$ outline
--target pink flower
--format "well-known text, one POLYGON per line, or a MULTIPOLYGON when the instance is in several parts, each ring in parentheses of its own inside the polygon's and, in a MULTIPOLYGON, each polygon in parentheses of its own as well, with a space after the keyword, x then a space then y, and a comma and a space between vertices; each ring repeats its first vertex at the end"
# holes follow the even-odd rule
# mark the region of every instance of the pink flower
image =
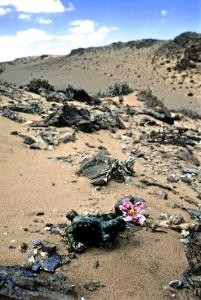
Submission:
POLYGON ((123 215, 123 220, 127 222, 129 222, 133 220, 135 220, 137 224, 143 225, 144 221, 145 221, 145 217, 140 213, 144 208, 144 202, 138 202, 135 204, 132 203, 129 198, 125 198, 119 206, 119 210, 122 211, 123 215))

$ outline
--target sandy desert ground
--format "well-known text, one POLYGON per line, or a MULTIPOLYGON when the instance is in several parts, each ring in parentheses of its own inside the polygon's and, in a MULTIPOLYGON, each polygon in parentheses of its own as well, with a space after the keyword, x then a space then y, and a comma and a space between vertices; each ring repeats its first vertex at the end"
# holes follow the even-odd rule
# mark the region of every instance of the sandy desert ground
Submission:
MULTIPOLYGON (((64 254, 68 252, 67 247, 60 236, 48 233, 44 228, 50 223, 55 224, 67 222, 65 216, 66 212, 73 208, 81 214, 105 213, 112 210, 117 199, 130 194, 144 198, 146 205, 144 214, 148 217, 145 225, 136 230, 127 230, 120 235, 117 244, 111 249, 90 248, 59 269, 77 284, 77 289, 81 299, 92 300, 151 300, 172 299, 185 300, 196 299, 191 289, 175 290, 168 288, 168 284, 171 280, 180 279, 180 274, 189 267, 185 252, 186 247, 180 240, 180 232, 170 228, 170 224, 165 226, 162 219, 170 220, 171 216, 181 216, 181 223, 195 224, 187 212, 188 208, 198 209, 200 202, 199 198, 201 177, 200 165, 201 155, 201 145, 199 141, 201 134, 201 120, 187 117, 181 114, 181 118, 176 120, 173 128, 187 128, 190 135, 195 134, 199 139, 192 145, 181 146, 149 141, 140 137, 153 130, 162 130, 167 124, 150 116, 141 114, 129 115, 122 114, 122 119, 126 129, 113 132, 102 130, 91 133, 76 131, 76 140, 65 144, 61 142, 58 146, 36 150, 29 148, 18 134, 10 134, 16 131, 27 136, 34 137, 41 132, 42 128, 30 127, 28 123, 16 123, 0 115, 0 189, 1 199, 0 222, 0 265, 23 265, 27 263, 27 254, 20 252, 20 245, 24 242, 28 244, 30 251, 32 239, 47 240, 56 244, 60 252, 64 254), (134 166, 135 173, 130 182, 120 183, 112 181, 102 188, 98 189, 91 185, 89 179, 75 175, 79 169, 80 163, 87 155, 94 154, 104 146, 112 156, 125 161, 129 155, 144 152, 144 157, 139 158, 134 166), (197 168, 198 174, 188 174, 192 184, 187 184, 181 180, 183 167, 197 168), (99 282, 104 286, 90 293, 84 288, 84 284, 93 280, 99 282), (182 159, 178 151, 191 153, 194 157, 182 159), (173 174, 179 179, 174 182, 168 181, 168 176, 173 174), (161 224, 159 232, 152 230, 154 224, 161 224), (56 157, 66 156, 69 161, 56 160, 56 157), (147 181, 151 182, 150 186, 143 183, 147 181)), ((34 78, 48 79, 57 89, 63 89, 69 84, 85 88, 88 92, 96 93, 117 81, 126 81, 136 90, 129 95, 123 97, 123 104, 119 104, 117 98, 103 100, 107 107, 118 109, 132 109, 138 111, 143 111, 143 103, 137 100, 139 91, 148 88, 169 108, 176 110, 187 109, 201 114, 200 83, 200 66, 180 72, 174 70, 176 59, 169 61, 163 55, 153 61, 153 54, 164 42, 159 42, 151 46, 138 49, 134 47, 109 47, 86 51, 68 56, 54 57, 54 56, 20 59, 13 62, 1 64, 3 71, 0 75, 0 79, 19 85, 27 83, 34 78), (166 70, 171 66, 171 71, 166 70)), ((16 104, 15 95, 5 96, 2 92, 0 103, 1 108, 6 105, 16 104)), ((19 100, 20 104, 29 103, 29 99, 40 102, 44 100, 41 96, 23 92, 27 101, 19 100)), ((59 128, 49 127, 59 133, 74 132, 70 127, 59 128)), ((27 121, 40 119, 39 115, 21 114, 27 121)), ((75 103, 79 108, 85 104, 75 103)))
MULTIPOLYGON (((37 129, 30 129, 26 124, 18 124, 5 118, 0 117, 1 135, 0 149, 1 153, 1 216, 1 264, 6 265, 24 264, 28 261, 26 255, 20 252, 19 248, 22 242, 26 242, 30 246, 31 239, 43 239, 55 242, 63 253, 68 252, 65 244, 61 242, 61 237, 49 235, 44 229, 46 222, 55 224, 65 222, 65 212, 73 207, 80 213, 87 213, 106 212, 112 209, 115 201, 121 196, 132 194, 144 198, 146 202, 146 210, 149 215, 148 220, 159 220, 161 212, 170 215, 181 214, 187 222, 193 222, 189 217, 188 213, 176 207, 175 203, 186 208, 193 208, 197 202, 196 194, 189 186, 182 182, 174 183, 167 183, 167 173, 180 173, 180 167, 189 163, 178 161, 175 157, 176 146, 151 144, 144 142, 135 145, 131 142, 138 137, 140 131, 149 129, 138 126, 141 116, 136 116, 133 125, 133 138, 126 138, 125 131, 120 130, 115 133, 102 131, 90 134, 78 132, 76 135, 77 141, 59 145, 54 151, 40 150, 32 150, 22 143, 22 138, 9 134, 13 131, 19 131, 33 137, 37 129), (136 150, 145 152, 146 160, 140 157, 135 166, 135 175, 131 184, 111 182, 104 188, 99 191, 90 185, 89 179, 75 176, 75 172, 79 169, 79 163, 85 155, 97 153, 98 147, 104 145, 112 156, 125 160, 129 154, 120 150, 131 144, 135 151, 136 150), (161 193, 165 190, 155 186, 142 188, 139 181, 143 178, 150 178, 165 185, 170 185, 177 193, 168 192, 168 200, 164 200, 161 193), (49 159, 59 156, 69 156, 73 159, 71 163, 49 159), (159 155, 163 152, 170 154, 170 159, 165 160, 159 155), (36 216, 40 212, 44 212, 43 216, 36 216), (9 249, 11 245, 17 248, 9 249)), ((75 259, 68 265, 61 268, 63 272, 80 286, 80 293, 87 299, 154 299, 191 299, 191 295, 185 292, 178 294, 166 288, 171 280, 180 278, 180 273, 187 268, 187 262, 184 251, 185 247, 180 241, 180 234, 173 230, 164 228, 165 232, 153 232, 145 226, 136 232, 129 231, 121 235, 118 243, 114 249, 90 249, 75 259), (105 286, 94 292, 87 292, 82 286, 90 280, 99 281, 105 286), (93 268, 98 260, 99 268, 93 268)), ((136 98, 136 92, 131 95, 124 97, 124 105, 129 105, 136 108, 142 105, 136 98)), ((201 125, 200 121, 193 121, 185 118, 180 125, 198 128, 201 125)), ((193 150, 200 160, 200 145, 197 145, 193 150)), ((27 120, 37 119, 38 117, 24 114, 27 120)), ((70 131, 69 127, 61 130, 70 131)), ((158 126, 163 122, 157 121, 158 126)))

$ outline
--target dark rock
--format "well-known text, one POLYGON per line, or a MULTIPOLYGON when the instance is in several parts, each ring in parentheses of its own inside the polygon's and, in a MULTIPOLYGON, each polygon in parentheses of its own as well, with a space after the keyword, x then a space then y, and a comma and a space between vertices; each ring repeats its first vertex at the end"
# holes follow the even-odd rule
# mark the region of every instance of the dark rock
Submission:
POLYGON ((27 136, 25 136, 23 142, 24 144, 31 145, 36 143, 36 140, 34 138, 27 136))
POLYGON ((198 193, 197 198, 201 200, 201 193, 198 193))
POLYGON ((93 268, 94 267, 96 269, 98 269, 100 265, 99 261, 97 260, 94 264, 93 268))
POLYGON ((170 175, 168 175, 167 178, 168 181, 174 183, 178 182, 178 179, 176 175, 172 174, 170 175))
POLYGON ((56 252, 57 248, 55 244, 49 242, 43 241, 41 245, 41 247, 42 251, 47 253, 49 257, 50 256, 54 254, 56 254, 56 252))
POLYGON ((39 261, 35 261, 37 262, 33 263, 31 267, 32 271, 37 272, 42 269, 41 263, 39 261))
POLYGON ((98 280, 98 282, 92 281, 90 282, 89 282, 85 284, 84 283, 84 288, 89 291, 95 291, 99 289, 99 288, 103 286, 101 284, 98 280))
POLYGON ((184 149, 180 149, 176 152, 176 156, 180 159, 188 162, 191 163, 196 166, 200 166, 200 163, 197 157, 195 157, 192 151, 188 149, 182 148, 184 149))
POLYGON ((13 111, 8 108, 4 108, 2 111, 2 116, 8 118, 13 121, 20 123, 23 123, 27 121, 21 116, 17 113, 13 111))
POLYGON ((26 243, 22 243, 20 246, 20 250, 23 254, 24 253, 28 250, 28 245, 26 243))
POLYGON ((75 139, 76 141, 75 134, 69 133, 68 132, 66 133, 62 136, 61 141, 64 143, 72 142, 73 141, 74 143, 75 139))
POLYGON ((44 216, 46 214, 43 212, 37 212, 37 214, 35 215, 40 216, 44 216))
POLYGON ((125 125, 122 122, 118 116, 112 114, 110 110, 107 110, 106 112, 98 114, 92 113, 87 109, 82 109, 84 108, 79 109, 71 105, 66 104, 60 108, 43 121, 32 122, 34 123, 30 126, 44 126, 67 127, 65 126, 75 128, 81 131, 89 133, 103 129, 107 129, 113 132, 117 129, 125 129, 125 125))
POLYGON ((156 131, 157 130, 152 130, 149 132, 141 135, 141 139, 147 140, 149 142, 155 142, 155 143, 175 145, 185 147, 188 145, 193 146, 195 145, 195 142, 196 136, 190 135, 188 133, 188 129, 180 127, 176 127, 165 126, 156 131))
POLYGON ((109 86, 107 90, 101 93, 100 91, 99 95, 102 97, 111 97, 127 95, 133 92, 133 88, 132 90, 126 82, 121 83, 119 82, 115 82, 113 86, 109 86))
POLYGON ((194 220, 196 220, 196 221, 201 223, 201 211, 200 210, 192 209, 187 209, 188 213, 189 213, 191 218, 194 220))
POLYGON ((182 173, 187 174, 193 174, 198 175, 199 173, 199 171, 197 169, 185 167, 183 168, 182 169, 182 173))
POLYGON ((201 294, 201 240, 201 212, 200 210, 192 209, 187 209, 192 219, 197 221, 198 222, 196 226, 192 228, 189 229, 188 232, 185 232, 185 236, 188 238, 188 242, 186 244, 186 255, 188 262, 188 268, 182 275, 182 279, 177 285, 177 281, 173 281, 173 288, 187 287, 187 288, 191 287, 194 291, 194 295, 198 296, 200 300, 201 294))
POLYGON ((43 242, 42 240, 32 240, 32 245, 35 247, 42 246, 43 242))
POLYGON ((51 256, 44 260, 44 267, 43 267, 45 271, 52 273, 54 273, 56 269, 60 264, 61 266, 62 260, 62 259, 60 255, 55 255, 51 256))
POLYGON ((55 300, 59 299, 68 300, 74 300, 79 298, 75 290, 75 284, 67 278, 66 278, 61 274, 52 275, 41 272, 37 273, 25 268, 18 266, 0 266, 0 295, 10 297, 16 299, 50 299, 55 300))
POLYGON ((53 102, 64 103, 69 100, 67 96, 66 96, 64 92, 48 91, 49 92, 45 91, 41 91, 43 92, 40 92, 41 96, 44 96, 47 100, 48 101, 53 102))
POLYGON ((183 181, 183 182, 188 184, 191 185, 192 184, 192 180, 189 176, 183 175, 181 176, 180 177, 181 181, 183 181))
POLYGON ((16 136, 20 135, 19 134, 19 132, 17 131, 13 131, 9 134, 16 136))
POLYGON ((170 287, 175 289, 182 288, 183 288, 183 282, 179 280, 174 280, 170 282, 169 285, 170 287))
POLYGON ((150 110, 145 109, 143 113, 155 118, 158 120, 162 121, 170 125, 173 125, 174 123, 174 118, 172 117, 170 111, 165 108, 158 107, 160 108, 155 107, 154 110, 148 109, 150 110))
POLYGON ((39 150, 42 148, 36 143, 34 143, 30 145, 29 148, 33 150, 39 150))
POLYGON ((49 256, 53 256, 51 255, 56 254, 56 252, 57 248, 55 244, 42 240, 32 240, 32 244, 34 248, 38 248, 42 250, 42 251, 47 253, 48 255, 49 256))
POLYGON ((16 248, 16 246, 14 245, 9 245, 9 247, 8 248, 12 250, 15 250, 16 248))
POLYGON ((21 105, 17 104, 19 105, 9 105, 5 107, 15 112, 25 113, 30 114, 38 114, 42 111, 41 110, 37 104, 33 105, 21 105))

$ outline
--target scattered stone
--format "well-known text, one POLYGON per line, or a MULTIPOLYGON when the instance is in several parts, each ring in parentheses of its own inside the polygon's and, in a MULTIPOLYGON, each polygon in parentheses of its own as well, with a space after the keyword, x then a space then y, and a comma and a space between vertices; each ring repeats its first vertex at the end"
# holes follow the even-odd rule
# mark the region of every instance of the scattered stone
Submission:
POLYGON ((190 215, 190 216, 192 219, 198 221, 196 222, 201 222, 201 210, 191 209, 187 209, 187 210, 190 215))
POLYGON ((97 290, 102 287, 104 287, 104 285, 100 285, 102 284, 98 281, 99 282, 92 281, 90 282, 89 282, 85 284, 84 285, 85 289, 92 292, 97 290))
POLYGON ((75 289, 76 285, 62 274, 48 275, 43 272, 34 272, 29 269, 18 266, 0 266, 0 295, 10 297, 16 299, 50 299, 55 300, 59 299, 68 300, 73 300, 78 299, 78 295, 75 289))
POLYGON ((153 111, 153 109, 148 109, 150 110, 146 109, 143 112, 143 113, 155 118, 158 120, 162 121, 170 125, 173 125, 174 123, 174 119, 171 115, 170 111, 168 109, 160 107, 155 107, 153 111))
POLYGON ((24 253, 28 250, 28 245, 26 243, 22 243, 20 246, 20 250, 23 254, 24 253))
POLYGON ((189 244, 191 241, 190 235, 190 231, 184 230, 182 230, 180 237, 180 241, 185 244, 189 244))
POLYGON ((47 258, 44 262, 44 270, 51 273, 54 273, 56 269, 60 264, 61 266, 62 259, 60 255, 52 255, 52 256, 47 258))
POLYGON ((100 264, 98 260, 94 263, 94 268, 97 269, 99 268, 100 264))
POLYGON ((174 280, 170 282, 169 285, 170 287, 175 289, 179 288, 183 288, 183 282, 179 280, 174 280))
POLYGON ((193 174, 198 175, 199 173, 199 171, 197 169, 184 167, 182 170, 183 173, 186 174, 193 174))
POLYGON ((180 177, 181 181, 190 185, 192 184, 192 178, 187 175, 183 175, 181 176, 180 177))
POLYGON ((45 213, 41 211, 42 212, 37 212, 36 216, 44 216, 45 214, 45 213))
POLYGON ((172 174, 170 175, 168 175, 167 179, 169 182, 176 183, 178 182, 178 177, 176 175, 172 174))
POLYGON ((200 166, 200 162, 198 158, 194 156, 194 155, 192 151, 188 149, 182 148, 183 149, 179 149, 176 153, 176 156, 180 159, 188 162, 191 163, 196 166, 200 166))
POLYGON ((159 219, 162 220, 168 220, 168 215, 165 213, 161 213, 159 219))
POLYGON ((12 250, 15 250, 16 248, 16 246, 14 245, 9 245, 9 247, 8 248, 12 250))
POLYGON ((188 134, 188 130, 187 128, 179 127, 175 127, 165 126, 157 130, 151 130, 150 132, 142 134, 140 138, 142 139, 140 140, 146 140, 149 142, 163 144, 180 146, 185 147, 188 145, 193 146, 195 145, 195 142, 197 142, 201 141, 201 137, 196 136, 191 134, 188 134))
POLYGON ((109 109, 105 112, 98 114, 83 108, 79 109, 72 105, 65 104, 54 113, 44 120, 35 122, 30 126, 44 126, 67 127, 65 126, 75 128, 81 131, 89 133, 103 129, 107 129, 114 133, 118 129, 125 129, 125 126, 117 115, 113 115, 109 109))
POLYGON ((162 192, 161 193, 163 201, 164 200, 168 200, 168 193, 164 191, 162 192))
POLYGON ((169 222, 174 225, 179 225, 183 223, 184 223, 184 219, 182 215, 178 214, 174 214, 176 215, 171 215, 169 218, 169 222))
POLYGON ((37 143, 34 143, 30 145, 29 148, 33 150, 41 150, 40 144, 39 146, 37 143))
POLYGON ((8 118, 13 121, 20 123, 23 123, 27 121, 19 114, 13 111, 8 108, 4 108, 2 111, 2 116, 8 118))
POLYGON ((29 114, 39 114, 41 111, 38 105, 37 104, 29 105, 16 104, 14 105, 7 105, 6 108, 14 112, 17 112, 29 114))
POLYGON ((61 140, 63 143, 74 142, 76 140, 75 135, 76 134, 69 133, 65 133, 61 138, 61 140))
POLYGON ((24 136, 24 138, 23 143, 27 145, 31 145, 36 143, 36 140, 33 138, 28 136, 24 136))

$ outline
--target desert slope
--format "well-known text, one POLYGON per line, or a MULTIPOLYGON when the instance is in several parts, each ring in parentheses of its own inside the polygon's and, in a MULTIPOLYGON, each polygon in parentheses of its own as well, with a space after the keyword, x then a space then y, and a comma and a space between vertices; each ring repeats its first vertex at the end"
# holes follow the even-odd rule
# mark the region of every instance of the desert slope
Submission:
MULTIPOLYGON (((119 197, 131 194, 145 199, 147 223, 136 231, 128 230, 119 237, 117 245, 111 249, 100 249, 96 248, 88 249, 68 264, 61 267, 60 271, 75 281, 80 287, 80 295, 92 300, 109 299, 149 299, 153 300, 170 299, 194 299, 191 290, 174 291, 166 287, 172 279, 179 279, 181 272, 187 268, 187 260, 185 254, 185 246, 180 240, 179 226, 185 224, 195 224, 187 212, 188 208, 197 208, 200 202, 198 198, 200 175, 200 140, 201 125, 200 120, 193 120, 182 116, 175 118, 174 125, 169 126, 160 120, 145 114, 143 102, 137 100, 139 95, 135 92, 123 98, 123 103, 119 103, 118 97, 111 100, 102 99, 100 107, 89 106, 83 103, 71 102, 67 104, 85 108, 90 111, 99 110, 111 110, 113 115, 117 114, 123 121, 126 129, 108 130, 101 130, 90 133, 75 130, 75 142, 54 144, 47 146, 43 140, 39 148, 31 149, 27 143, 23 143, 28 136, 34 138, 44 132, 53 132, 59 134, 72 132, 74 128, 50 126, 46 128, 29 126, 30 123, 16 123, 0 115, 0 149, 1 155, 0 166, 1 170, 0 177, 1 200, 2 208, 0 213, 1 231, 1 265, 27 264, 27 255, 20 252, 19 248, 22 242, 26 242, 30 248, 32 239, 44 239, 55 243, 63 254, 67 254, 67 245, 61 241, 61 236, 48 233, 45 229, 47 223, 55 224, 66 222, 65 215, 66 211, 72 208, 82 214, 91 213, 104 213, 113 209, 114 203, 119 197), (135 173, 129 182, 122 183, 111 181, 106 186, 99 188, 92 186, 89 179, 75 175, 83 158, 87 155, 96 153, 100 149, 106 149, 112 157, 124 160, 129 156, 140 152, 144 155, 138 159, 134 167, 135 173), (86 291, 83 286, 91 280, 100 281, 103 287, 93 292, 86 291), (157 133, 167 132, 168 143, 158 140, 154 140, 153 131, 157 133), (174 134, 178 128, 186 128, 183 139, 174 141, 174 134), (186 174, 181 170, 186 167, 193 168, 199 173, 186 174), (55 159, 62 156, 66 157, 65 161, 55 159), (191 180, 190 186, 183 178, 191 180)), ((34 101, 43 107, 43 112, 39 115, 20 114, 27 121, 41 120, 41 115, 49 114, 50 109, 49 104, 55 107, 56 103, 47 102, 43 97, 5 85, 6 95, 1 96, 1 108, 18 105, 31 106, 34 101)))
POLYGON ((34 78, 41 78, 46 79, 58 89, 65 89, 68 84, 83 88, 90 92, 95 93, 105 89, 111 84, 118 81, 127 81, 129 85, 136 89, 140 90, 149 88, 164 102, 166 106, 172 109, 192 109, 201 112, 201 88, 200 50, 200 34, 184 33, 177 37, 172 41, 143 40, 137 42, 117 43, 104 47, 74 50, 70 55, 64 56, 48 56, 44 55, 37 57, 18 59, 12 62, 0 64, 1 71, 0 78, 2 80, 19 85, 24 85, 34 78), (180 62, 184 57, 187 61, 182 65, 180 62))

